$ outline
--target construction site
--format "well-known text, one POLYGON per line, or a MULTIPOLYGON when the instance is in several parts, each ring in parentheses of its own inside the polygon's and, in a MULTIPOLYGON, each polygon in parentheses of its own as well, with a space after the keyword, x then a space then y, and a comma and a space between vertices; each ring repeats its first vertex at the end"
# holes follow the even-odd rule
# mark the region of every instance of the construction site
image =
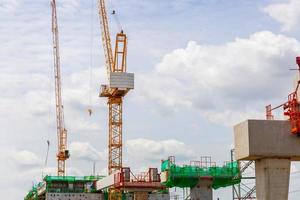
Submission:
MULTIPOLYGON (((117 10, 107 10, 106 0, 99 0, 97 8, 101 33, 103 50, 105 61, 107 84, 98 85, 100 89, 98 94, 91 94, 106 99, 108 117, 107 121, 108 133, 105 133, 108 141, 108 152, 107 168, 108 174, 79 176, 73 176, 67 173, 66 163, 72 158, 72 152, 68 147, 69 135, 64 120, 64 106, 62 98, 64 89, 61 84, 62 74, 61 76, 60 47, 59 32, 59 20, 56 0, 51 0, 53 47, 55 90, 57 141, 56 157, 57 163, 55 176, 44 174, 41 181, 34 184, 28 193, 24 195, 24 200, 169 200, 173 199, 196 200, 221 200, 213 194, 220 188, 230 188, 232 197, 225 200, 288 200, 291 169, 291 161, 300 161, 300 114, 299 89, 300 57, 290 59, 295 61, 297 80, 293 86, 294 90, 288 95, 285 102, 275 106, 270 105, 266 102, 265 119, 240 119, 240 122, 233 127, 233 149, 229 152, 230 160, 224 160, 222 164, 218 164, 209 156, 200 156, 198 160, 186 160, 184 164, 176 162, 176 152, 168 157, 156 161, 160 168, 149 167, 146 171, 137 172, 130 169, 136 166, 123 166, 123 151, 124 145, 123 134, 123 104, 126 99, 127 94, 131 93, 140 86, 135 84, 135 76, 139 75, 134 73, 127 67, 128 39, 125 27, 119 26, 120 30, 114 35, 110 31, 110 15, 117 16, 117 10), (284 119, 277 120, 273 113, 275 109, 284 119), (174 191, 181 192, 183 196, 173 195, 174 191), (254 185, 248 185, 250 180, 254 185)), ((93 110, 89 108, 88 114, 93 115, 93 110)))

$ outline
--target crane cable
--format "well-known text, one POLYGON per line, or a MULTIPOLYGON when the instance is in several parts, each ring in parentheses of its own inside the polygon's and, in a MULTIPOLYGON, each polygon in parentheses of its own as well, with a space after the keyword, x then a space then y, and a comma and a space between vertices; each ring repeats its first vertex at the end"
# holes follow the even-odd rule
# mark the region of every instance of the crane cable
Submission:
POLYGON ((42 178, 44 178, 44 171, 46 168, 48 163, 48 159, 50 146, 50 142, 51 141, 47 140, 47 148, 45 160, 42 172, 42 178))
POLYGON ((93 75, 93 53, 94 53, 93 49, 93 45, 94 39, 93 41, 94 25, 94 20, 93 16, 94 6, 95 8, 94 0, 91 0, 91 4, 90 19, 90 56, 89 73, 89 99, 88 112, 89 116, 91 116, 93 112, 92 107, 92 93, 93 75))
MULTIPOLYGON (((89 73, 89 97, 88 108, 87 110, 90 117, 93 113, 92 104, 92 96, 93 78, 93 65, 94 57, 93 59, 94 49, 93 47, 94 39, 93 35, 94 31, 94 22, 93 13, 95 6, 94 0, 91 0, 90 20, 90 54, 89 73)), ((113 15, 116 22, 117 26, 120 31, 123 31, 122 26, 115 10, 113 9, 111 14, 113 15)), ((109 1, 110 5, 110 7, 114 7, 112 3, 112 2, 109 1)))
MULTIPOLYGON (((42 178, 44 178, 45 169, 47 168, 48 163, 48 159, 50 147, 50 135, 52 131, 50 127, 49 130, 47 132, 47 138, 46 143, 47 141, 47 147, 45 160, 44 165, 42 168, 42 178)), ((49 103, 48 118, 48 123, 50 126, 51 122, 51 115, 53 95, 52 94, 52 79, 51 77, 53 76, 49 76, 49 89, 48 87, 49 91, 48 90, 49 94, 49 99, 48 97, 49 102, 47 103, 49 103)), ((51 72, 52 74, 52 69, 51 72)))
POLYGON ((123 29, 119 19, 116 11, 114 10, 113 9, 111 14, 113 15, 116 22, 118 28, 120 32, 124 30, 123 29))
POLYGON ((108 5, 112 11, 111 14, 114 18, 115 20, 118 31, 121 32, 123 29, 122 25, 119 19, 118 14, 116 10, 114 5, 111 0, 109 0, 108 3, 108 5))

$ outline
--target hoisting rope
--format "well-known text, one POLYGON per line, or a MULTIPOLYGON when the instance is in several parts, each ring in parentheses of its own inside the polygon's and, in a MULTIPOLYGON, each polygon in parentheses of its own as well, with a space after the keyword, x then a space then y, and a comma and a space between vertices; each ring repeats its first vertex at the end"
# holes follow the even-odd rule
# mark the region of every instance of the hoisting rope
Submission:
MULTIPOLYGON (((48 90, 49 96, 48 101, 49 105, 48 116, 48 123, 49 125, 52 124, 51 117, 52 112, 51 112, 53 107, 52 104, 53 99, 52 90, 52 76, 49 76, 49 92, 48 90)), ((42 178, 44 178, 45 169, 47 168, 48 163, 48 159, 50 147, 50 135, 52 131, 50 127, 49 130, 47 132, 47 138, 46 143, 47 141, 47 147, 45 160, 44 165, 42 168, 42 178)), ((52 75, 52 69, 49 73, 49 74, 51 73, 52 75)))
POLYGON ((111 14, 114 18, 117 26, 118 32, 121 32, 123 30, 122 25, 120 22, 119 17, 118 19, 118 14, 116 10, 114 5, 111 0, 108 1, 108 6, 110 7, 112 11, 111 10, 111 14))
POLYGON ((94 0, 91 0, 91 4, 90 19, 90 56, 89 73, 89 99, 88 112, 89 116, 91 116, 93 112, 92 107, 92 96, 93 78, 93 53, 94 55, 93 46, 94 39, 93 41, 94 26, 94 22, 93 13, 95 6, 94 0))
POLYGON ((45 160, 42 172, 42 178, 44 178, 44 171, 46 168, 48 163, 48 159, 50 146, 50 142, 51 141, 47 140, 47 148, 45 160))

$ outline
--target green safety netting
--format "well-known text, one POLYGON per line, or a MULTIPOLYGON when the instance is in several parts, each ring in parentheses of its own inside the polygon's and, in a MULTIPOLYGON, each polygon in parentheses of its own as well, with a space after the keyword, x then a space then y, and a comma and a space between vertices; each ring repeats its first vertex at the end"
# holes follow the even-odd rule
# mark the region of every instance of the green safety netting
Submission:
POLYGON ((88 182, 96 180, 99 180, 105 177, 103 176, 84 176, 80 177, 72 176, 46 176, 44 179, 47 183, 56 181, 69 182, 88 182))
POLYGON ((24 199, 25 200, 38 200, 38 196, 37 192, 39 187, 42 187, 43 183, 41 182, 37 184, 32 187, 32 188, 28 193, 24 199))
POLYGON ((201 179, 205 177, 212 178, 213 182, 212 188, 216 189, 229 186, 240 183, 241 179, 238 164, 237 162, 232 162, 228 163, 221 167, 215 166, 209 167, 187 166, 178 166, 174 164, 168 160, 162 162, 161 167, 161 171, 167 173, 166 181, 162 183, 164 185, 169 188, 174 187, 182 187, 180 188, 189 187, 193 187, 197 185, 201 179))
POLYGON ((64 187, 64 183, 68 184, 71 183, 81 183, 83 184, 88 183, 102 179, 105 176, 84 176, 80 177, 72 176, 46 176, 45 178, 44 176, 44 181, 37 184, 33 186, 24 199, 25 200, 38 200, 38 189, 42 188, 46 183, 46 188, 45 188, 47 192, 54 192, 63 193, 67 192, 70 193, 75 193, 96 192, 95 188, 90 188, 92 189, 88 190, 85 188, 80 187, 78 188, 74 187, 72 188, 64 187), (59 182, 59 187, 52 187, 59 182))

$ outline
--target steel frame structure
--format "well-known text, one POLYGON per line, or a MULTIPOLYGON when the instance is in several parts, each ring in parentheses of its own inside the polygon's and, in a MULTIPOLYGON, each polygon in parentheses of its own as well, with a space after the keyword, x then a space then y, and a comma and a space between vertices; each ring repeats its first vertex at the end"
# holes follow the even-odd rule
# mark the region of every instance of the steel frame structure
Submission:
POLYGON ((109 99, 108 97, 109 113, 109 164, 108 168, 109 170, 109 174, 111 174, 116 171, 120 170, 122 167, 122 97, 114 98, 116 97, 110 97, 109 99))
POLYGON ((298 90, 299 88, 300 82, 299 77, 300 79, 300 57, 296 57, 296 62, 298 66, 298 69, 290 69, 299 71, 297 84, 294 91, 288 95, 288 101, 284 103, 277 106, 273 108, 271 104, 267 106, 266 107, 266 119, 269 120, 274 120, 274 116, 272 115, 272 111, 281 107, 283 107, 284 115, 289 117, 291 128, 290 132, 294 135, 300 136, 300 107, 298 90))
POLYGON ((55 91, 56 107, 56 111, 57 133, 58 144, 57 163, 57 172, 58 176, 65 176, 65 161, 70 157, 69 152, 67 149, 67 131, 65 127, 64 120, 64 115, 62 99, 61 94, 61 82, 60 63, 59 42, 59 38, 57 18, 56 4, 56 0, 51 0, 52 12, 52 22, 53 44, 54 65, 55 85, 55 91))
MULTIPOLYGON (((109 116, 109 160, 108 167, 109 175, 121 169, 122 167, 122 110, 123 98, 127 93, 130 90, 126 88, 111 88, 107 85, 102 85, 102 89, 99 97, 104 97, 108 98, 109 116)), ((104 0, 99 0, 99 13, 101 21, 102 39, 103 46, 104 50, 106 67, 108 76, 112 73, 117 72, 122 73, 126 73, 127 41, 127 36, 122 31, 117 34, 116 38, 115 51, 113 56, 112 52, 107 15, 104 0)))
MULTIPOLYGON (((122 130, 122 123, 123 99, 127 93, 131 89, 127 88, 112 88, 108 85, 102 85, 100 95, 100 97, 104 97, 108 99, 109 117, 108 123, 109 127, 108 158, 108 169, 109 175, 118 172, 122 167, 122 139, 123 135, 122 130)), ((110 79, 110 73, 126 73, 127 67, 127 38, 122 29, 116 36, 115 47, 114 54, 113 54, 110 35, 109 26, 105 3, 105 0, 99 0, 99 13, 101 26, 102 38, 102 42, 104 51, 106 68, 106 72, 108 76, 108 79, 110 79)), ((109 200, 115 199, 117 200, 121 199, 121 191, 115 188, 109 188, 109 200)))
MULTIPOLYGON (((247 184, 243 183, 243 180, 255 180, 255 177, 250 177, 245 175, 245 171, 246 173, 247 169, 251 169, 253 170, 255 166, 254 165, 254 161, 239 161, 239 165, 240 171, 239 177, 241 178, 241 183, 232 186, 232 199, 235 200, 251 200, 256 199, 256 186, 248 186, 247 184)), ((231 150, 231 161, 234 161, 234 150, 231 150)))

